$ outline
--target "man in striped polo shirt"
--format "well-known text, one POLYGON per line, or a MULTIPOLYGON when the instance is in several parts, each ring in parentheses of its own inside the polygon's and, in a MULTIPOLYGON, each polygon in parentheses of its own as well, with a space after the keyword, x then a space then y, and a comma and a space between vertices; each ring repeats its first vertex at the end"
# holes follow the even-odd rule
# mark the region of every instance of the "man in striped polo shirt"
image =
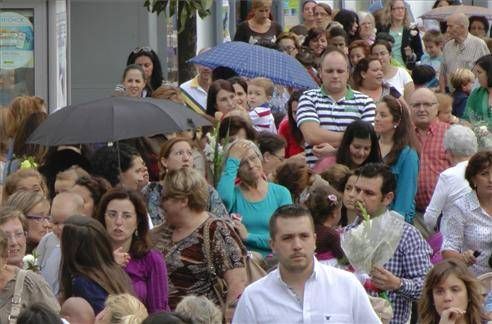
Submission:
POLYGON ((371 98, 357 91, 352 90, 348 85, 349 75, 349 62, 347 56, 337 48, 329 47, 322 58, 319 73, 322 83, 321 88, 305 91, 299 100, 297 114, 297 123, 304 137, 305 143, 306 162, 312 168, 319 159, 327 154, 333 154, 333 147, 338 147, 347 126, 352 122, 359 119, 373 123, 375 115, 375 103, 371 98))

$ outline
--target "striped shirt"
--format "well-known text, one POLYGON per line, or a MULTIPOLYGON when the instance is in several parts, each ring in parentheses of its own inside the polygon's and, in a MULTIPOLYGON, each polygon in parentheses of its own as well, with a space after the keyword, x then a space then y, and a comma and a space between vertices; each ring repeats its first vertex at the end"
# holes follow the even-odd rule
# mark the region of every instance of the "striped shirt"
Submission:
POLYGON ((447 85, 451 90, 455 90, 452 87, 450 82, 451 74, 460 68, 466 68, 472 70, 477 60, 481 57, 490 53, 490 52, 484 40, 470 34, 468 35, 462 44, 458 44, 454 39, 448 41, 445 45, 443 51, 443 56, 441 68, 441 72, 446 76, 447 81, 447 85))
MULTIPOLYGON (((344 97, 337 101, 332 98, 321 88, 305 91, 299 100, 297 114, 297 121, 298 127, 305 122, 314 122, 319 123, 321 128, 331 131, 338 132, 344 132, 347 126, 354 121, 361 119, 365 121, 373 123, 375 115, 375 103, 371 98, 357 91, 352 90, 349 86, 344 97)), ((311 168, 314 166, 318 159, 312 153, 312 146, 306 143, 305 147, 306 161, 311 168)))
POLYGON ((266 131, 277 135, 277 129, 276 129, 274 117, 268 105, 264 106, 259 106, 248 112, 250 118, 252 122, 253 126, 257 132, 261 132, 266 131))

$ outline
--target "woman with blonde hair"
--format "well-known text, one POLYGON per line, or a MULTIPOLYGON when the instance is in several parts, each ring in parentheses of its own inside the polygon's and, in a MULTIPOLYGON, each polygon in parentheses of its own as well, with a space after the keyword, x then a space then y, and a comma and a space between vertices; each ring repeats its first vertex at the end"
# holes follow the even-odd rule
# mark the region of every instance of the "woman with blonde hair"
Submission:
MULTIPOLYGON (((165 212, 160 206, 162 194, 165 194, 164 179, 168 172, 184 168, 191 168, 196 169, 194 157, 194 149, 191 141, 184 137, 176 137, 164 143, 161 147, 158 160, 160 172, 160 181, 152 182, 147 185, 142 191, 145 197, 148 210, 154 227, 164 222, 166 217, 165 212)), ((213 186, 208 185, 209 197, 207 210, 218 218, 228 218, 228 212, 221 200, 219 194, 213 186)))
POLYGON ((277 23, 270 19, 272 3, 272 0, 253 0, 251 7, 252 17, 247 20, 240 23, 237 27, 236 33, 234 37, 234 41, 241 41, 252 44, 274 44, 278 36, 282 31, 282 27, 277 23))
POLYGON ((225 317, 230 320, 232 315, 230 306, 234 304, 245 287, 246 275, 244 260, 244 248, 239 237, 226 221, 216 218, 206 210, 208 202, 208 183, 198 172, 190 168, 182 168, 168 172, 164 180, 164 186, 166 190, 162 198, 161 205, 166 214, 166 222, 153 229, 151 234, 156 248, 165 256, 169 281, 169 303, 171 310, 175 309, 182 297, 192 294, 204 295, 218 305, 225 303, 226 311, 225 317), (228 287, 226 293, 217 291, 213 288, 217 278, 224 279, 228 287))
POLYGON ((135 297, 129 294, 120 294, 116 295, 109 295, 105 303, 105 307, 97 316, 95 320, 95 324, 139 324, 147 318, 148 314, 147 310, 143 304, 135 297))
POLYGON ((449 259, 436 264, 427 275, 425 281, 418 307, 419 323, 423 324, 448 323, 464 323, 469 324, 482 323, 482 306, 483 302, 481 294, 481 288, 480 284, 464 263, 457 259, 449 259))
POLYGON ((288 190, 283 186, 267 181, 262 164, 262 155, 259 149, 253 142, 246 140, 237 140, 228 148, 224 169, 218 184, 217 190, 229 212, 240 214, 233 222, 247 248, 265 255, 271 253, 269 242, 269 220, 274 211, 279 207, 292 203, 292 199, 288 190))
POLYGON ((42 98, 35 96, 18 96, 11 101, 8 108, 9 113, 8 116, 7 134, 10 138, 14 138, 16 134, 19 127, 22 123, 26 117, 35 112, 46 112, 45 102, 42 98))
POLYGON ((391 53, 393 58, 411 70, 419 60, 423 54, 422 42, 417 27, 411 27, 409 14, 403 0, 389 0, 384 7, 382 17, 381 26, 378 26, 378 32, 387 32, 396 40, 392 45, 391 53))
POLYGON ((359 35, 360 39, 366 41, 369 45, 369 46, 373 44, 376 38, 376 24, 374 16, 370 13, 368 12, 360 11, 359 13, 358 11, 359 21, 359 35))
POLYGON ((48 198, 48 191, 46 183, 43 176, 35 169, 31 168, 24 168, 26 169, 21 169, 9 175, 5 180, 2 196, 2 201, 4 202, 14 193, 18 191, 29 191, 38 192, 48 198))
POLYGON ((31 254, 38 244, 42 237, 50 231, 52 226, 51 224, 49 215, 50 211, 50 201, 43 195, 37 192, 24 191, 20 191, 11 195, 5 204, 17 209, 23 213, 27 221, 27 244, 26 253, 31 254))
POLYGON ((181 315, 185 318, 190 320, 194 324, 222 324, 222 313, 220 309, 208 299, 204 296, 199 296, 191 295, 189 296, 185 296, 179 303, 176 308, 176 312, 181 315))

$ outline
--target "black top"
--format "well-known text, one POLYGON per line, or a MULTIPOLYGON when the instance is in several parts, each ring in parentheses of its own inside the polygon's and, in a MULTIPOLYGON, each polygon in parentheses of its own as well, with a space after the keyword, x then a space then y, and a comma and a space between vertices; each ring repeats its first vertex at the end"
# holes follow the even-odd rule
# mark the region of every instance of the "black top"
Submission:
MULTIPOLYGON (((413 51, 416 55, 416 61, 420 61, 422 54, 423 56, 423 51, 421 38, 419 32, 417 28, 412 28, 404 27, 403 30, 402 36, 401 53, 402 57, 407 65, 406 67, 410 69, 414 67, 408 65, 407 60, 405 53, 405 47, 409 46, 413 51)), ((390 33, 390 25, 385 26, 378 26, 377 31, 379 32, 383 32, 390 33)))
POLYGON ((236 41, 240 41, 252 44, 256 44, 258 43, 262 44, 275 43, 278 35, 282 32, 282 27, 277 23, 272 20, 271 25, 268 31, 264 33, 258 33, 252 30, 249 25, 248 20, 242 22, 237 26, 237 30, 233 40, 236 41))

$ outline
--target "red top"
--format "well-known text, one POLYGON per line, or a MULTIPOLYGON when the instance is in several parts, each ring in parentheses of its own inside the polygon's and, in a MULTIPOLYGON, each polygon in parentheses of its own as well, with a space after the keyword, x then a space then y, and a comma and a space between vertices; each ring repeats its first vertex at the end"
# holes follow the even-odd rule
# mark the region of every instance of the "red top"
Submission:
POLYGON ((451 166, 447 160, 443 142, 444 135, 450 124, 443 123, 437 120, 437 117, 430 125, 427 130, 421 130, 416 128, 417 137, 421 145, 419 172, 418 185, 418 189, 415 200, 416 202, 416 207, 418 211, 424 211, 429 203, 431 198, 440 173, 451 166))
POLYGON ((285 151, 285 158, 288 158, 299 153, 300 153, 304 152, 304 148, 298 144, 297 143, 291 130, 291 129, 288 118, 286 117, 280 122, 278 130, 278 135, 282 136, 286 141, 287 145, 285 151))

